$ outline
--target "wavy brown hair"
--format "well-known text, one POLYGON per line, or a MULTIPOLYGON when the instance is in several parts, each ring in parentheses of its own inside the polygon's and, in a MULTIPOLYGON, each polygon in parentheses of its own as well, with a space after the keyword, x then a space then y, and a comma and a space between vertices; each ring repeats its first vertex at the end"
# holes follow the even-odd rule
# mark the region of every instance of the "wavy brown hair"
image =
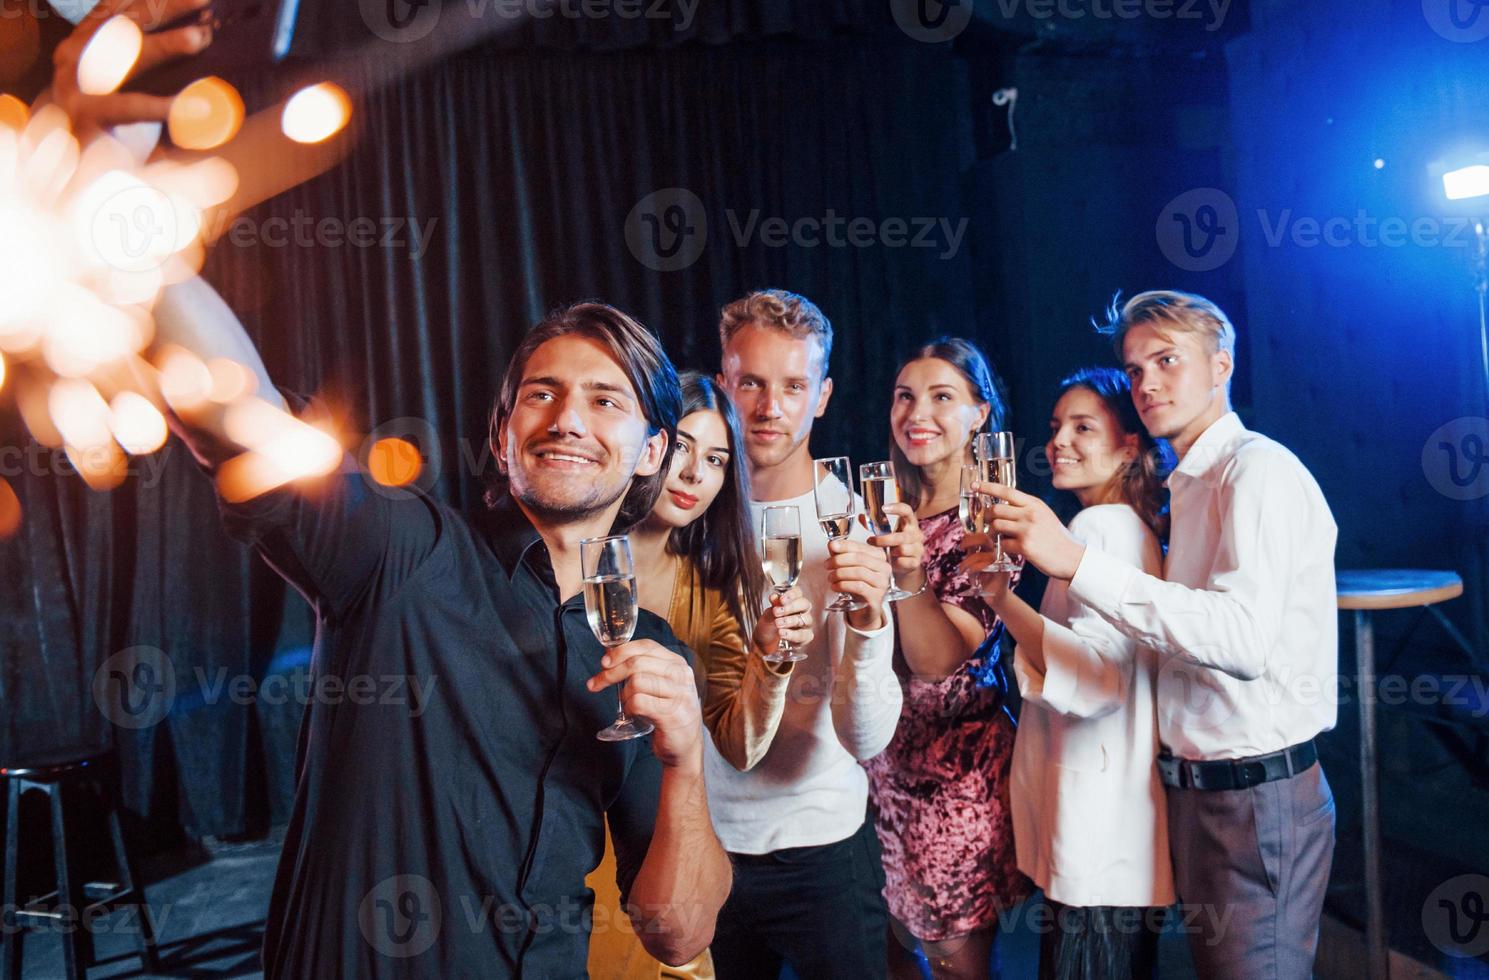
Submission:
POLYGON ((738 413, 725 393, 713 381, 697 371, 681 373, 682 407, 678 420, 699 411, 715 411, 723 418, 728 436, 729 461, 721 491, 702 516, 684 527, 672 529, 667 542, 667 551, 691 561, 704 587, 721 590, 747 637, 763 605, 766 586, 749 504, 750 490, 738 413))
POLYGON ((1055 401, 1072 389, 1081 388, 1090 391, 1100 399, 1116 421, 1123 435, 1137 435, 1139 452, 1134 459, 1123 464, 1102 490, 1101 499, 1129 504, 1163 542, 1167 542, 1169 526, 1168 492, 1163 482, 1172 466, 1172 454, 1166 442, 1153 439, 1143 425, 1131 398, 1130 382, 1122 371, 1107 367, 1087 367, 1074 372, 1061 381, 1056 392, 1055 401))
POLYGON ((668 476, 676 441, 676 429, 681 401, 677 373, 658 339, 641 323, 613 306, 597 302, 581 302, 553 311, 529 331, 510 360, 491 417, 489 436, 497 464, 488 475, 485 501, 491 507, 508 489, 496 435, 512 414, 526 366, 533 353, 547 341, 574 334, 593 340, 605 347, 623 371, 636 394, 648 427, 648 438, 664 431, 668 439, 660 469, 653 476, 633 477, 611 533, 623 534, 649 514, 668 476))
MULTIPOLYGON (((1007 410, 1001 384, 986 357, 974 343, 959 337, 943 336, 920 347, 903 360, 896 370, 896 377, 909 364, 919 360, 933 358, 942 360, 954 367, 967 383, 974 400, 988 407, 989 413, 982 426, 969 435, 969 445, 979 432, 1004 430, 1007 419, 1007 410)), ((890 452, 896 478, 907 503, 918 510, 926 492, 919 469, 905 457, 896 440, 891 435, 890 452)))

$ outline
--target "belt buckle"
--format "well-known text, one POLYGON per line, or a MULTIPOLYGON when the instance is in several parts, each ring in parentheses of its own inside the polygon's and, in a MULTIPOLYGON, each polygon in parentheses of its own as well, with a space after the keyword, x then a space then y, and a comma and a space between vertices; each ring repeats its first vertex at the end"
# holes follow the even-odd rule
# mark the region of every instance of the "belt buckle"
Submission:
POLYGON ((1261 784, 1267 781, 1267 775, 1265 763, 1258 761, 1250 761, 1234 764, 1236 783, 1241 787, 1248 787, 1261 784))

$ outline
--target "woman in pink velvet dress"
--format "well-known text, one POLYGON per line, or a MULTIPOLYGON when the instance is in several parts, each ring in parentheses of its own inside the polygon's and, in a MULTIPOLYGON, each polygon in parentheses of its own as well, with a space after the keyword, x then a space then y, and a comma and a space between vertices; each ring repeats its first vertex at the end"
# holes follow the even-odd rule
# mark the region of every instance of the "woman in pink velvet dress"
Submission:
POLYGON ((919 595, 896 603, 896 667, 904 687, 904 705, 895 738, 883 753, 866 764, 886 875, 885 894, 896 935, 889 943, 891 977, 919 977, 912 950, 919 945, 937 977, 988 977, 999 913, 1026 898, 1032 886, 1017 868, 1007 791, 1015 729, 1003 706, 996 640, 1003 627, 959 567, 964 557, 958 509, 961 470, 975 432, 1002 427, 1003 406, 985 358, 969 341, 944 337, 918 350, 899 370, 891 406, 892 456, 905 503, 888 508, 909 523, 899 532, 870 540, 891 549, 898 586, 919 595))

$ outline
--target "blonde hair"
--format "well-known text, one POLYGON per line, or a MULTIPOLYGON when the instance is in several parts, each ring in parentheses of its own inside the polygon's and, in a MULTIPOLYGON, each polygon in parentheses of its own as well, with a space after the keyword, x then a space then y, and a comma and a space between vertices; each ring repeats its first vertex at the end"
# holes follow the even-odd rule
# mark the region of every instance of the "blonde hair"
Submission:
POLYGON ((806 297, 785 290, 767 289, 754 291, 726 305, 721 312, 720 331, 721 348, 727 348, 729 341, 740 329, 752 325, 784 332, 798 339, 816 338, 822 354, 822 377, 826 378, 833 344, 833 332, 831 324, 819 308, 806 297))
POLYGON ((1111 336, 1118 359, 1123 357, 1123 345, 1127 332, 1138 325, 1153 324, 1162 330, 1200 334, 1208 339, 1214 352, 1224 352, 1234 357, 1236 332, 1232 323, 1215 303, 1199 295, 1177 291, 1155 290, 1138 294, 1123 304, 1120 292, 1115 296, 1107 314, 1107 324, 1097 326, 1098 331, 1111 336))

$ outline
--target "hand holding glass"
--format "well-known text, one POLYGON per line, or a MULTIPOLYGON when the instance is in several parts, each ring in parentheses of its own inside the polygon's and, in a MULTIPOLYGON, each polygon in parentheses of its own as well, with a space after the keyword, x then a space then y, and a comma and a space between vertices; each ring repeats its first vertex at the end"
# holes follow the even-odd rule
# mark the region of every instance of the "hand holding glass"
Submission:
MULTIPOLYGON (((854 500, 850 461, 848 457, 833 457, 815 461, 826 471, 826 476, 814 485, 814 500, 819 523, 830 541, 848 538, 856 511, 854 500)), ((840 592, 825 610, 835 612, 846 612, 865 608, 865 604, 850 595, 840 592)))
MULTIPOLYGON (((631 641, 637 621, 638 603, 634 566, 629 541, 625 535, 581 540, 581 560, 586 611, 588 622, 597 639, 607 650, 631 641)), ((598 732, 596 737, 603 741, 620 741, 641 737, 654 731, 654 726, 644 719, 628 718, 623 707, 623 684, 616 687, 622 704, 612 725, 598 732)))
MULTIPOLYGON (((762 559, 765 572, 776 594, 782 595, 795 585, 799 575, 801 559, 800 516, 796 506, 776 506, 764 508, 762 520, 762 559)), ((764 660, 772 663, 795 662, 806 659, 806 655, 798 650, 781 635, 776 651, 763 655, 764 660)))
MULTIPOLYGON (((901 503, 901 496, 894 472, 892 463, 887 461, 864 464, 860 466, 860 482, 864 504, 864 514, 871 530, 877 535, 891 534, 899 530, 901 518, 884 511, 887 505, 901 503)), ((886 555, 891 560, 891 584, 886 596, 889 601, 896 602, 917 595, 900 588, 894 582, 891 549, 885 548, 886 555)))
MULTIPOLYGON (((994 483, 1016 489, 1016 476, 1014 438, 1011 432, 980 433, 977 438, 976 450, 981 482, 994 483)), ((993 535, 995 560, 986 570, 990 572, 1010 572, 1019 570, 1023 565, 1002 552, 1001 535, 993 535)), ((984 506, 979 517, 985 534, 993 518, 991 506, 984 506)), ((988 504, 995 504, 1002 501, 989 495, 988 504)))

